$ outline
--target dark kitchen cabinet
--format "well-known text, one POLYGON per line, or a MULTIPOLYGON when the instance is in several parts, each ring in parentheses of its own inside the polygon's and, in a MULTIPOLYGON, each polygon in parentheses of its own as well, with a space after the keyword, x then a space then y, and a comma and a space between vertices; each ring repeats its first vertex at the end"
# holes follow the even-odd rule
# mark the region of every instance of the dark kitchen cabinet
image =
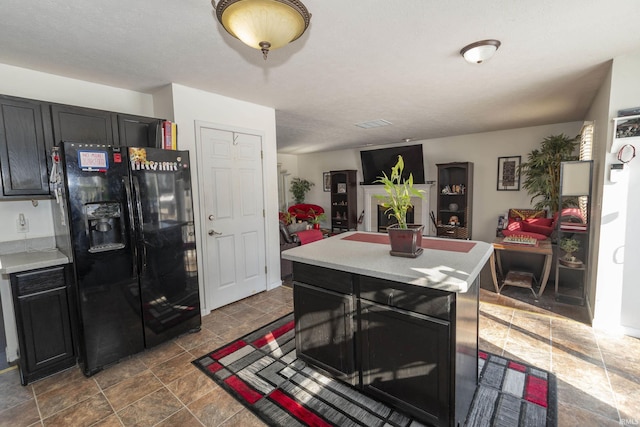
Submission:
POLYGON ((20 353, 19 365, 22 385, 76 365, 76 356, 72 328, 73 322, 70 300, 70 274, 67 266, 58 266, 17 273, 10 274, 20 353))
POLYGON ((142 147, 163 148, 161 133, 162 120, 154 118, 129 115, 117 114, 119 145, 130 147, 142 147))
POLYGON ((294 293, 294 311, 296 326, 296 352, 301 359, 422 421, 434 426, 454 426, 463 425, 472 402, 478 379, 478 303, 479 279, 475 280, 465 293, 457 293, 352 273, 298 262, 293 263, 294 293))
POLYGON ((50 119, 47 105, 36 101, 4 96, 0 96, 0 166, 2 177, 2 196, 20 196, 32 198, 47 197, 49 193, 48 176, 48 147, 51 143, 51 136, 50 119))
POLYGON ((355 325, 354 321, 355 305, 350 275, 303 264, 294 264, 294 277, 298 278, 294 286, 294 310, 296 319, 296 351, 298 357, 326 371, 331 375, 352 385, 357 384, 358 378, 355 363, 355 325), (324 283, 322 287, 307 283, 324 283))
POLYGON ((51 104, 51 111, 53 126, 54 141, 57 146, 64 141, 68 141, 97 144, 117 145, 119 141, 116 114, 112 112, 79 107, 59 104, 51 104))
POLYGON ((448 425, 449 420, 451 372, 450 326, 448 322, 416 313, 366 301, 361 299, 360 313, 361 329, 360 339, 362 360, 362 386, 365 391, 382 399, 389 400, 400 409, 434 425, 448 425))

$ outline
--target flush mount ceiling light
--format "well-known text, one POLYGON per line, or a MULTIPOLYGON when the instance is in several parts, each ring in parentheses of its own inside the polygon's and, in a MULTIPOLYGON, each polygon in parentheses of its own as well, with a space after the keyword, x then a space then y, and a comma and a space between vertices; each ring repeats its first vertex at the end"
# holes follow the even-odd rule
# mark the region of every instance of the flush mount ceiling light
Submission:
POLYGON ((269 51, 284 46, 300 37, 308 27, 311 15, 303 4, 296 0, 220 0, 216 7, 215 0, 210 1, 216 10, 217 18, 228 33, 237 38, 250 47, 261 50, 266 61, 269 51))
POLYGON ((460 51, 460 53, 468 63, 480 64, 491 58, 500 46, 502 42, 492 39, 475 42, 466 46, 460 51))

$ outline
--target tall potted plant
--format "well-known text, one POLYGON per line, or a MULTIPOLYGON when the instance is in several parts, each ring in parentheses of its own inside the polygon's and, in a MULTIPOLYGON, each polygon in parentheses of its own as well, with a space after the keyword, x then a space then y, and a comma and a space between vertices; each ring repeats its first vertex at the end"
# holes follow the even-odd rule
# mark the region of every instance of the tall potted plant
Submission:
POLYGON ((561 162, 575 160, 579 158, 573 154, 579 142, 579 136, 572 138, 561 134, 547 137, 542 141, 540 149, 535 149, 529 153, 527 162, 520 164, 520 173, 524 178, 523 187, 531 196, 531 202, 537 199, 533 207, 539 210, 548 208, 552 216, 563 207, 559 206, 560 176, 560 170, 561 162))
POLYGON ((413 188, 413 177, 411 173, 407 179, 402 178, 404 163, 402 156, 398 156, 397 164, 392 168, 390 177, 383 171, 383 176, 379 176, 375 183, 383 183, 386 194, 374 196, 383 202, 380 205, 386 208, 385 212, 390 218, 393 217, 397 220, 397 224, 390 225, 387 229, 391 246, 391 255, 415 258, 421 254, 423 250, 421 247, 424 225, 416 224, 407 224, 406 219, 407 211, 414 206, 411 201, 411 197, 424 198, 424 191, 413 188))
POLYGON ((294 197, 295 203, 298 204, 304 203, 306 192, 308 192, 314 184, 314 183, 307 180, 295 177, 291 181, 290 190, 294 197))

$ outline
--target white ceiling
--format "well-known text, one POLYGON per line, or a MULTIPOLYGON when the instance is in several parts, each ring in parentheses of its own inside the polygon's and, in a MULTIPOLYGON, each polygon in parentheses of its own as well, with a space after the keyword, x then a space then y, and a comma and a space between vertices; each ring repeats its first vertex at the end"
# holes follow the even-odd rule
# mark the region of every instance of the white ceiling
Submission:
POLYGON ((308 31, 294 43, 271 52, 266 62, 259 51, 248 48, 221 29, 209 0, 2 0, 0 7, 0 62, 146 93, 172 82, 275 108, 279 153, 300 153, 399 142, 408 137, 415 140, 581 120, 607 73, 607 64, 613 57, 640 51, 640 1, 636 0, 302 0, 313 15, 308 31), (502 45, 492 60, 480 65, 467 64, 458 53, 464 45, 487 38, 500 39, 502 45), (365 130, 353 124, 383 118, 393 125, 365 130))

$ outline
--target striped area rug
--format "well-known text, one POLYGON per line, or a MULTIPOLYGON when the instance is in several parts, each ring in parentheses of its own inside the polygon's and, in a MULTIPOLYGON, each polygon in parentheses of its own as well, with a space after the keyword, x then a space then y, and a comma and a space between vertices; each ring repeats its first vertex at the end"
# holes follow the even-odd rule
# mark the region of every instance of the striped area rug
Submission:
MULTIPOLYGON (((296 358, 293 313, 197 359, 193 363, 268 425, 288 427, 293 426, 422 426, 421 422, 364 394, 352 387, 322 374, 296 358)), ((555 378, 551 373, 489 353, 479 352, 479 384, 466 422, 466 426, 541 426, 552 427, 557 425, 557 404, 555 378)))

